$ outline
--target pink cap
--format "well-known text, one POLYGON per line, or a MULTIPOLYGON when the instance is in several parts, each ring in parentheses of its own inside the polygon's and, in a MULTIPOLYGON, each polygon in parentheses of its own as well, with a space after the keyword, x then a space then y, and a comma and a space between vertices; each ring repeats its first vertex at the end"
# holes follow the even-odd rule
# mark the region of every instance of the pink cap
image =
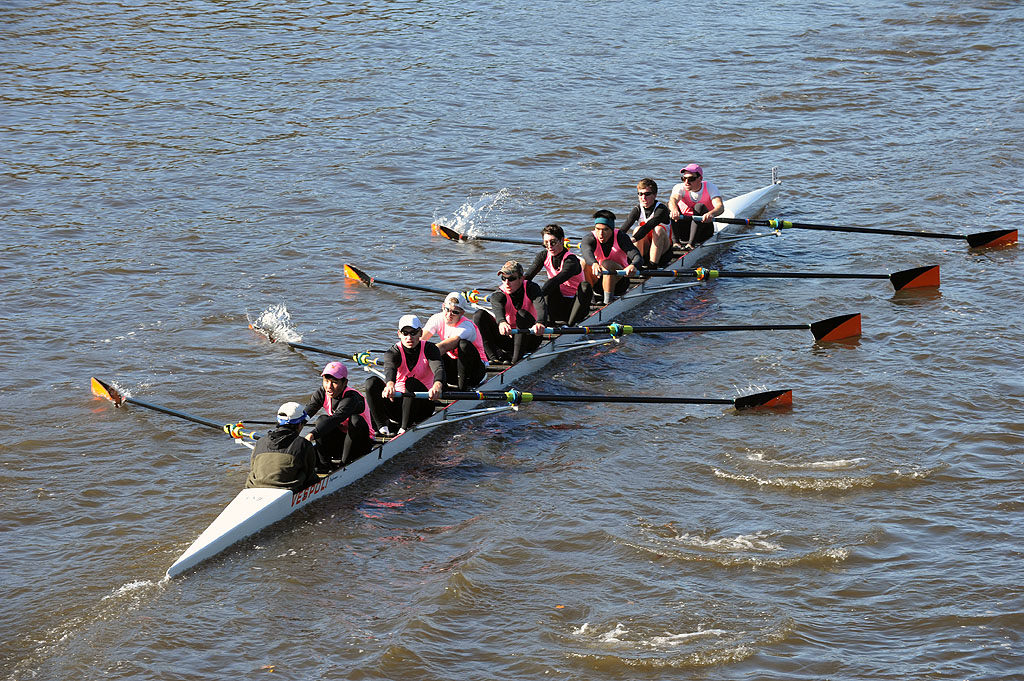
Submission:
POLYGON ((687 172, 702 176, 703 176, 703 172, 701 166, 695 163, 692 163, 681 169, 680 174, 687 173, 687 172))
POLYGON ((330 376, 340 380, 342 379, 346 379, 348 375, 348 371, 344 364, 338 361, 334 361, 327 364, 324 368, 321 375, 324 376, 330 376))

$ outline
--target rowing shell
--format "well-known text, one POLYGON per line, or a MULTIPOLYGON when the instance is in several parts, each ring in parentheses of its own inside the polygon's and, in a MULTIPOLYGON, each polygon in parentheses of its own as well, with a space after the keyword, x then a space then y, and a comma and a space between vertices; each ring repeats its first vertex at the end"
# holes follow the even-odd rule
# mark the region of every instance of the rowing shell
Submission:
MULTIPOLYGON (((462 400, 454 402, 400 436, 382 444, 365 456, 298 492, 285 489, 259 488, 243 489, 235 498, 178 559, 167 570, 167 577, 178 576, 242 540, 285 518, 295 511, 351 484, 414 445, 438 426, 514 409, 512 405, 481 408, 477 402, 462 400)), ((546 342, 537 350, 503 372, 492 376, 478 390, 504 390, 520 379, 537 371, 562 354, 616 341, 612 338, 582 340, 567 336, 560 336, 546 342)), ((589 326, 606 323, 657 294, 700 285, 694 281, 681 282, 668 279, 657 279, 638 283, 619 298, 591 315, 582 325, 589 326)), ((737 234, 741 226, 715 223, 716 234, 703 244, 676 261, 671 268, 692 270, 735 241, 746 238, 737 234)), ((779 194, 780 186, 773 176, 773 184, 726 201, 723 216, 731 218, 754 218, 779 194)))

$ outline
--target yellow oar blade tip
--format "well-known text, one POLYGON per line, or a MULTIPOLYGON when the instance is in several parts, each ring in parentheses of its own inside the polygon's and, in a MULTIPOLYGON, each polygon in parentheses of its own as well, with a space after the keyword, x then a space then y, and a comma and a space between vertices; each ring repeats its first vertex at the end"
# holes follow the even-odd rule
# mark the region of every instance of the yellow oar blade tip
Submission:
POLYGON ((93 395, 112 401, 116 406, 120 406, 124 399, 115 388, 94 377, 91 377, 90 384, 93 395))
POLYGON ((365 273, 350 264, 346 263, 343 266, 343 270, 347 279, 357 281, 367 286, 372 285, 372 279, 365 273))

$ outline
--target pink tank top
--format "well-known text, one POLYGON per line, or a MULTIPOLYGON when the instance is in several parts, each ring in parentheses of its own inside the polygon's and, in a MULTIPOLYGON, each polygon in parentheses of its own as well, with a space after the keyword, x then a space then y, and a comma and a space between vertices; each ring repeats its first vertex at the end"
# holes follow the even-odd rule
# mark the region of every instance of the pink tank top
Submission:
MULTIPOLYGON (((560 284, 559 288, 562 295, 566 297, 572 297, 576 295, 579 285, 584 279, 584 275, 581 262, 581 272, 560 284)), ((544 266, 549 278, 553 278, 559 274, 562 268, 555 270, 552 264, 552 254, 548 251, 544 266)), ((567 253, 564 257, 562 263, 563 268, 565 265, 565 259, 570 258, 577 258, 574 254, 567 253)))
MULTIPOLYGON (((361 415, 367 427, 368 435, 370 431, 371 420, 368 402, 364 396, 364 409, 361 415)), ((325 393, 323 407, 328 417, 333 415, 332 401, 330 395, 325 393)), ((353 392, 363 398, 362 394, 350 387, 346 387, 342 395, 343 397, 353 392)), ((347 419, 338 427, 344 432, 348 431, 349 422, 347 419)))
POLYGON ((406 382, 408 378, 415 378, 429 388, 432 386, 434 375, 430 368, 426 355, 425 348, 421 347, 419 357, 414 367, 410 370, 407 366, 407 360, 404 347, 400 342, 397 346, 400 352, 401 357, 401 361, 397 369, 396 375, 395 390, 402 393, 406 392, 406 382))

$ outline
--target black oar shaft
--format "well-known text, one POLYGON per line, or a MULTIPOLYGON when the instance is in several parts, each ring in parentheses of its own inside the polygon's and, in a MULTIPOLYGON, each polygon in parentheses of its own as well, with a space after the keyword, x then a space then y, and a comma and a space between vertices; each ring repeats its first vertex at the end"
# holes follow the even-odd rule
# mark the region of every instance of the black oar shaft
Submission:
POLYGON ((715 217, 715 221, 731 224, 758 226, 768 226, 778 228, 791 228, 811 230, 856 233, 885 234, 889 235, 962 240, 967 239, 967 235, 961 234, 936 233, 905 230, 818 224, 794 222, 777 219, 748 219, 715 217))
POLYGON ((757 271, 729 271, 717 270, 713 277, 748 278, 807 279, 833 279, 837 278, 848 279, 889 279, 891 275, 885 274, 863 273, 825 273, 803 272, 779 272, 757 271))
POLYGON ((370 280, 374 284, 380 284, 421 291, 442 294, 446 294, 450 291, 437 288, 402 282, 392 281, 374 277, 370 280))
POLYGON ((159 405, 150 403, 131 397, 124 397, 122 401, 152 410, 193 422, 202 425, 210 427, 223 432, 224 424, 217 423, 213 421, 159 405))
POLYGON ((810 328, 810 324, 767 324, 763 325, 687 325, 665 326, 624 326, 617 328, 609 326, 583 327, 558 327, 551 329, 552 335, 582 335, 600 333, 610 333, 620 330, 625 333, 655 333, 688 332, 748 331, 775 330, 804 330, 810 328))
MULTIPOLYGON (((722 398, 702 398, 663 396, 598 395, 558 394, 547 394, 523 393, 524 401, 543 402, 579 402, 602 403, 639 403, 662 404, 733 404, 735 400, 722 398)), ((499 391, 465 392, 453 392, 441 393, 441 399, 492 400, 505 400, 509 399, 509 393, 499 391)))

